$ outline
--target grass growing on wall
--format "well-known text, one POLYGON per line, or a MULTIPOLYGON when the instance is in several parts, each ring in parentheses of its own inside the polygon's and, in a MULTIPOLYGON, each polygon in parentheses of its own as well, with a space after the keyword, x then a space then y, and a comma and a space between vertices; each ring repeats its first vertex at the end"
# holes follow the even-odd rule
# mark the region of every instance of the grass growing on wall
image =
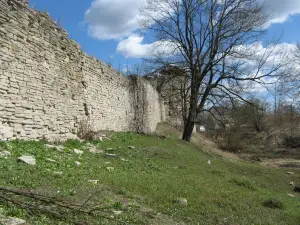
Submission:
POLYGON ((139 135, 131 133, 113 133, 110 140, 85 143, 76 140, 64 142, 62 151, 46 147, 44 142, 24 141, 0 142, 0 151, 6 150, 13 154, 6 159, 0 157, 0 187, 29 190, 54 196, 58 199, 70 202, 83 203, 91 196, 93 196, 84 208, 97 205, 103 212, 96 216, 84 214, 71 214, 62 219, 56 219, 46 214, 40 213, 30 214, 30 211, 21 209, 17 206, 0 200, 0 213, 26 219, 29 224, 73 224, 80 221, 85 221, 89 224, 173 224, 177 221, 188 224, 300 224, 300 204, 299 195, 292 192, 291 181, 300 183, 300 173, 296 170, 294 175, 286 174, 287 170, 264 167, 239 160, 234 162, 204 153, 202 147, 198 147, 193 144, 180 141, 172 134, 165 139, 154 136, 139 135), (20 155, 31 155, 36 157, 37 163, 34 167, 16 161, 20 155), (105 158, 103 154, 90 153, 86 149, 92 145, 110 154, 116 154, 117 158, 105 158), (267 207, 265 203, 274 199, 283 207, 277 208, 267 207), (184 198, 189 202, 187 206, 179 204, 174 200, 184 198), (84 151, 82 155, 72 153, 73 148, 84 151), (143 213, 142 208, 150 208, 151 213, 143 213), (54 159, 57 163, 47 162, 46 158, 54 159), (99 180, 97 184, 91 183, 87 180, 99 180), (76 166, 75 161, 81 162, 80 167, 76 166), (289 197, 287 193, 292 193, 295 197, 289 197), (122 211, 121 215, 117 215, 116 211, 122 211), (53 173, 62 172, 61 176, 53 173))

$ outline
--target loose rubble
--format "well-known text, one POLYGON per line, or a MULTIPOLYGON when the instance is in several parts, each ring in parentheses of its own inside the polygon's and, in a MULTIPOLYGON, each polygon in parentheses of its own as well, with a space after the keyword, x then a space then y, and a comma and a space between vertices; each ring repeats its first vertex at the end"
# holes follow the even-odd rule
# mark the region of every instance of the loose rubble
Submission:
POLYGON ((0 224, 3 225, 26 225, 26 221, 25 220, 14 217, 6 217, 8 218, 2 217, 0 214, 0 224))
POLYGON ((177 203, 181 205, 186 206, 188 205, 188 203, 187 199, 183 198, 179 198, 175 200, 175 203, 177 203))
POLYGON ((36 165, 36 161, 35 157, 31 156, 24 156, 26 155, 19 157, 18 160, 20 162, 27 163, 25 164, 32 165, 36 165))
POLYGON ((84 153, 82 150, 74 149, 73 148, 73 152, 76 154, 81 155, 84 153))
POLYGON ((9 158, 7 157, 11 156, 11 152, 7 151, 4 151, 0 152, 0 158, 9 158))

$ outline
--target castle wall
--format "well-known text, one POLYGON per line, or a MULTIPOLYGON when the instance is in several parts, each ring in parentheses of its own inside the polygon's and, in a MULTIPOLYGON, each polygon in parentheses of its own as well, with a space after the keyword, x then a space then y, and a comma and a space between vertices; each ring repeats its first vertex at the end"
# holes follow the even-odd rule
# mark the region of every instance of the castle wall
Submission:
POLYGON ((0 0, 0 140, 19 139, 34 139, 45 138, 49 140, 75 138, 78 130, 82 124, 88 122, 94 130, 130 131, 149 133, 154 132, 158 123, 165 119, 164 105, 159 95, 149 82, 139 77, 124 77, 102 62, 85 54, 77 43, 68 38, 68 34, 51 19, 48 14, 39 12, 29 8, 27 0, 0 0))

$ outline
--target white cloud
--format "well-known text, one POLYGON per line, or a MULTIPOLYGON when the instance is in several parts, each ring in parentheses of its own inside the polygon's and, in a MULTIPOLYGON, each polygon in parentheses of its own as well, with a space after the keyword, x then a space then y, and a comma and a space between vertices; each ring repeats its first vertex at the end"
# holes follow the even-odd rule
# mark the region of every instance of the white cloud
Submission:
POLYGON ((130 58, 147 58, 155 56, 169 56, 176 52, 176 46, 172 43, 168 41, 160 41, 154 42, 150 44, 145 44, 143 43, 144 37, 136 35, 132 35, 125 39, 121 41, 120 41, 117 47, 117 52, 123 54, 125 57, 130 58))
MULTIPOLYGON (((100 40, 120 40, 116 51, 128 57, 137 58, 146 57, 150 57, 157 53, 153 52, 154 47, 160 46, 159 51, 163 50, 166 54, 170 54, 171 50, 170 46, 162 47, 163 42, 155 42, 151 44, 143 44, 144 38, 136 34, 136 33, 139 28, 139 23, 142 17, 140 13, 140 8, 147 5, 147 0, 93 0, 92 4, 85 14, 85 21, 88 25, 88 29, 89 35, 100 40)), ((286 22, 290 16, 300 13, 300 0, 258 0, 260 1, 264 1, 266 12, 272 14, 272 19, 266 26, 268 27, 272 24, 286 22)), ((162 0, 160 7, 166 7, 166 6, 162 0)), ((170 42, 166 41, 166 42, 169 46, 170 42)))
POLYGON ((277 64, 287 64, 293 61, 294 57, 293 53, 296 48, 296 44, 285 43, 271 44, 265 47, 261 42, 258 42, 247 45, 243 45, 235 47, 235 51, 237 54, 229 58, 228 57, 229 62, 236 63, 240 63, 238 64, 243 66, 241 67, 247 71, 255 70, 260 67, 261 64, 263 63, 261 70, 267 70, 271 68, 277 64))
POLYGON ((289 17, 293 15, 300 14, 300 0, 264 0, 265 8, 266 12, 271 14, 272 18, 268 24, 266 25, 270 27, 271 24, 282 23, 286 22, 289 18, 289 17))
POLYGON ((85 20, 88 24, 88 30, 89 34, 93 37, 101 40, 120 39, 127 37, 139 28, 139 22, 140 16, 139 9, 147 3, 147 0, 94 0, 91 5, 89 9, 85 12, 85 20))
POLYGON ((296 48, 295 44, 284 43, 280 43, 275 45, 264 46, 261 42, 251 44, 237 47, 235 51, 243 55, 245 54, 249 55, 245 58, 240 58, 230 57, 228 63, 239 64, 243 70, 242 75, 243 77, 247 77, 256 78, 264 75, 269 73, 275 68, 280 65, 282 66, 277 70, 270 74, 271 76, 262 77, 258 82, 248 81, 250 82, 244 82, 247 92, 259 94, 266 93, 268 89, 272 87, 274 83, 279 81, 279 76, 275 75, 282 75, 281 79, 289 79, 290 75, 300 68, 295 65, 294 60, 294 52, 296 48), (260 68, 260 62, 261 64, 263 59, 263 64, 260 68))

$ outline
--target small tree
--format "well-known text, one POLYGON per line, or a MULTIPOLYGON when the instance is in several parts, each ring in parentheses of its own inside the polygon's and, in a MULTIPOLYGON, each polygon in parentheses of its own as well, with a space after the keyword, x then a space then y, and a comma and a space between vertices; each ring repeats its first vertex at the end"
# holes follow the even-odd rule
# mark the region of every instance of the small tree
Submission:
POLYGON ((188 87, 190 91, 188 98, 189 103, 187 117, 184 124, 183 140, 190 141, 194 125, 198 120, 200 114, 224 99, 230 99, 235 98, 243 101, 247 101, 244 96, 246 89, 245 83, 251 82, 264 83, 282 66, 273 61, 269 60, 272 51, 272 47, 258 56, 256 51, 252 49, 254 43, 256 43, 264 32, 263 26, 268 22, 269 17, 263 13, 263 6, 261 1, 255 0, 148 0, 147 6, 141 10, 143 17, 142 23, 145 28, 154 31, 159 42, 170 48, 174 48, 174 56, 166 58, 158 57, 159 60, 167 61, 183 68, 189 72, 184 75, 189 79, 188 87), (267 63, 269 68, 264 67, 267 63))

